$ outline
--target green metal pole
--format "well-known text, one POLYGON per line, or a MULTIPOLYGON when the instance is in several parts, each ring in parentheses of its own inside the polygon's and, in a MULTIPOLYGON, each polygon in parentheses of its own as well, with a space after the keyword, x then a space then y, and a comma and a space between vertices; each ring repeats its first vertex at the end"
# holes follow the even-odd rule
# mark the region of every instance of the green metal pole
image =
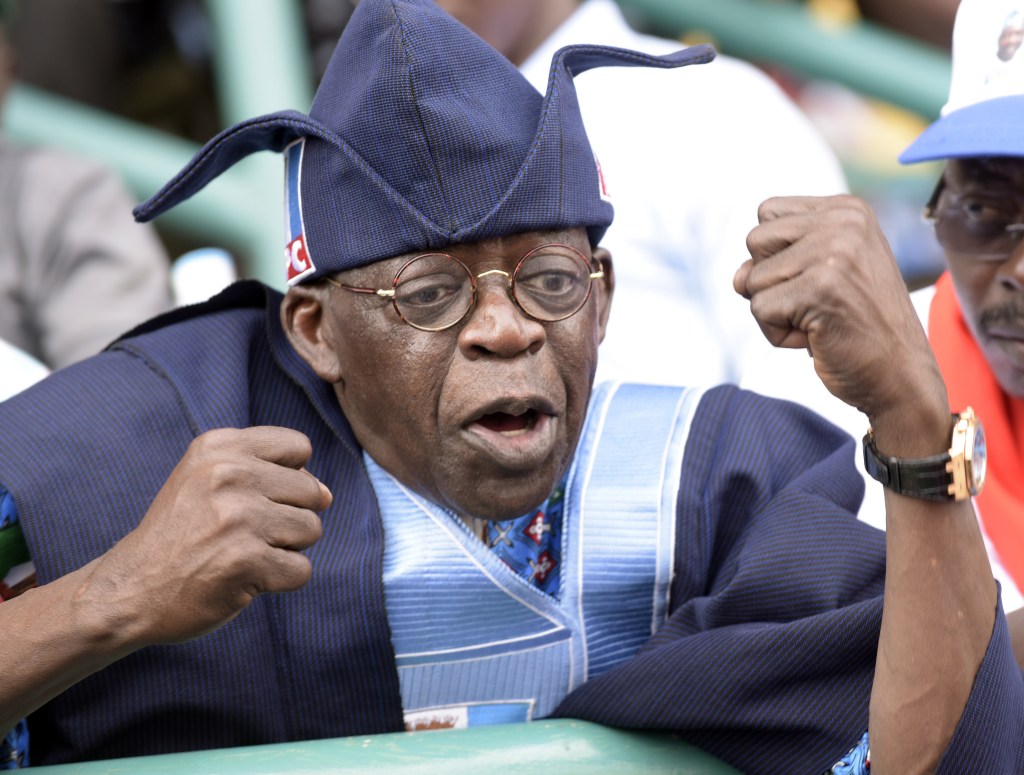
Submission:
POLYGON ((292 0, 259 0, 258 4, 250 0, 207 0, 205 5, 214 33, 213 64, 222 123, 227 126, 261 114, 287 109, 296 109, 307 113, 312 100, 313 90, 308 41, 301 12, 301 4, 292 0))
POLYGON ((670 37, 679 37, 685 33, 699 31, 709 34, 723 51, 747 59, 784 65, 804 74, 841 83, 857 91, 906 108, 930 120, 936 117, 947 96, 950 71, 949 57, 924 45, 864 22, 829 24, 813 15, 804 3, 779 0, 619 0, 621 6, 636 20, 670 37))
MULTIPOLYGON (((57 147, 91 158, 116 170, 140 200, 152 195, 189 160, 198 148, 195 144, 119 117, 23 84, 15 84, 6 102, 3 116, 5 135, 25 144, 57 147)), ((254 247, 249 213, 237 205, 248 197, 247 176, 241 167, 221 177, 198 197, 188 201, 160 218, 167 226, 215 244, 227 243, 244 248, 254 247)))
MULTIPOLYGON (((249 0, 207 0, 206 7, 214 33, 214 71, 222 123, 226 126, 266 113, 287 109, 309 110, 313 93, 309 48, 300 3, 290 0, 261 0, 257 5, 249 0)), ((277 288, 284 286, 284 228, 281 157, 265 153, 255 155, 242 162, 247 177, 246 194, 235 203, 248 213, 251 249, 249 273, 277 288)))

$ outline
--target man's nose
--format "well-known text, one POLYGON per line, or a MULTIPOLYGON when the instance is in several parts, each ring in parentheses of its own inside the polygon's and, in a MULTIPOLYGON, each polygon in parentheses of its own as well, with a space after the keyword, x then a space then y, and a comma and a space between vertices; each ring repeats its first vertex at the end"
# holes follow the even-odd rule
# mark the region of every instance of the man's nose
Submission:
POLYGON ((501 357, 513 357, 524 352, 536 352, 545 341, 546 330, 543 324, 528 317, 513 300, 509 274, 500 270, 491 270, 477 276, 476 304, 459 334, 459 345, 470 358, 486 354, 497 355, 501 357))
POLYGON ((1020 239, 1009 257, 999 267, 998 273, 999 281, 1006 288, 1016 291, 1024 291, 1024 239, 1020 239))

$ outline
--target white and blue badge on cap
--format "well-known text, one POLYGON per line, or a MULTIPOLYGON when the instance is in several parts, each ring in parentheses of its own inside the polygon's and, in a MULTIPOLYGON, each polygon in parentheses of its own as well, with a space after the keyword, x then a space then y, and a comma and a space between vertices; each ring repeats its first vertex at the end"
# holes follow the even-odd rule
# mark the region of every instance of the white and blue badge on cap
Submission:
POLYGON ((285 226, 287 238, 285 253, 287 284, 292 285, 299 283, 302 279, 316 271, 308 251, 303 220, 301 196, 301 174, 302 160, 305 143, 305 137, 288 145, 284 150, 285 162, 285 226))
POLYGON ((989 156, 1024 156, 1024 0, 962 0, 957 15, 953 34, 952 71, 949 97, 940 117, 901 155, 900 162, 907 163, 954 158, 989 156))

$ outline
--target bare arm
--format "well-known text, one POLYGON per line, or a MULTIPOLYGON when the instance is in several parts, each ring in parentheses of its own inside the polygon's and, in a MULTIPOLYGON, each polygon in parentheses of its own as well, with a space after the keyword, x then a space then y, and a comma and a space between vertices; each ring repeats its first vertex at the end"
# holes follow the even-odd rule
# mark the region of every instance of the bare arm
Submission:
POLYGON ((0 605, 0 628, 19 637, 9 638, 0 656, 0 728, 6 731, 28 714, 81 679, 146 645, 178 642, 202 635, 233 619, 260 593, 298 589, 308 581, 312 568, 301 552, 320 537, 320 522, 315 512, 330 504, 330 492, 302 468, 311 453, 306 437, 288 429, 266 427, 212 431, 197 438, 158 494, 140 525, 102 556, 74 572, 0 605))
MULTIPOLYGON (((759 223, 747 240, 752 258, 736 273, 735 288, 751 300, 751 310, 770 341, 780 347, 809 348, 819 377, 833 394, 864 412, 872 423, 878 449, 886 455, 911 458, 935 455, 949 448, 952 423, 944 384, 893 257, 870 208, 855 197, 769 199, 759 210, 759 223)), ((887 569, 884 608, 869 720, 873 768, 882 773, 932 772, 943 754, 962 715, 993 629, 996 589, 971 503, 936 503, 885 492, 887 531, 887 569)))
MULTIPOLYGON (((896 495, 890 490, 885 491, 887 563, 883 616, 869 721, 873 763, 879 772, 930 772, 935 769, 961 717, 992 633, 996 603, 996 590, 971 502, 940 504, 896 495)), ((949 432, 940 415, 932 427, 938 429, 929 442, 923 434, 901 442, 890 432, 884 448, 904 457, 924 457, 948 447, 949 432)))

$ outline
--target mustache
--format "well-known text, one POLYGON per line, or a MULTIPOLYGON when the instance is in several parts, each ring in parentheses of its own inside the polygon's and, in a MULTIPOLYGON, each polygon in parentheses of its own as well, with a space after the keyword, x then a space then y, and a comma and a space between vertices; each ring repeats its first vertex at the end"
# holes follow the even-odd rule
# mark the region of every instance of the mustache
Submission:
POLYGON ((1001 305, 988 309, 981 313, 978 320, 979 326, 983 331, 988 331, 992 326, 1002 325, 1019 326, 1024 327, 1024 300, 1016 298, 1001 305))

